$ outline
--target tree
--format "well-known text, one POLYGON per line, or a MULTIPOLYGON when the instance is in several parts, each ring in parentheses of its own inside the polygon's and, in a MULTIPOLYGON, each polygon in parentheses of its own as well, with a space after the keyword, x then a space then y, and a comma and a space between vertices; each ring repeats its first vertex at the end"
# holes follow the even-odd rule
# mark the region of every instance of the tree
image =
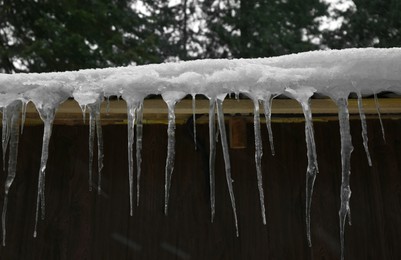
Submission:
POLYGON ((319 47, 311 41, 314 35, 319 35, 319 21, 316 19, 327 14, 327 4, 317 0, 307 0, 303 1, 295 0, 279 0, 275 1, 267 0, 204 0, 203 9, 207 16, 207 31, 206 33, 208 41, 206 54, 210 57, 264 57, 278 55, 315 49, 319 47))
POLYGON ((390 47, 401 46, 401 1, 397 0, 386 1, 382 0, 373 0, 369 1, 363 0, 353 0, 353 6, 344 10, 335 10, 334 17, 343 19, 341 26, 333 31, 327 30, 323 33, 324 37, 324 44, 331 48, 367 47, 390 47))
POLYGON ((162 62, 161 58, 157 53, 155 43, 157 39, 148 29, 146 17, 142 17, 131 8, 131 0, 69 0, 51 1, 41 0, 35 1, 13 0, 2 0, 0 6, 0 71, 9 72, 26 71, 35 72, 73 70, 79 69, 123 65, 134 63, 142 64, 152 62, 162 62))
POLYGON ((185 60, 198 58, 202 52, 201 41, 199 38, 202 34, 197 23, 201 22, 203 18, 199 16, 200 9, 200 5, 197 0, 182 0, 172 4, 171 1, 159 0, 143 0, 146 10, 147 18, 149 22, 150 30, 157 36, 160 41, 158 43, 158 50, 161 56, 166 60, 185 60))

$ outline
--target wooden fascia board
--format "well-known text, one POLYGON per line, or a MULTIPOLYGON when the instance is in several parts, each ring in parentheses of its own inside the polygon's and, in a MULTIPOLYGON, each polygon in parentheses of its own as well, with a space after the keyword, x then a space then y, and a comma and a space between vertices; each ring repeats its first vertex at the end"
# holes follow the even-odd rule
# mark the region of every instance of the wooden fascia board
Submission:
MULTIPOLYGON (((83 119, 82 112, 76 101, 72 100, 67 100, 58 108, 56 116, 55 124, 65 124, 69 125, 84 124, 83 119)), ((101 107, 102 123, 111 124, 126 123, 126 103, 122 100, 111 100, 107 112, 107 101, 103 102, 101 107)), ((159 99, 148 99, 144 101, 144 123, 165 123, 167 119, 167 107, 163 100, 159 99)), ((302 111, 300 105, 295 100, 289 99, 274 99, 272 106, 272 115, 276 120, 281 117, 287 119, 293 117, 302 117, 302 111)), ((224 102, 224 113, 228 115, 243 115, 245 116, 253 114, 253 104, 251 100, 245 99, 226 99, 224 102)), ((337 115, 337 108, 334 102, 329 99, 311 99, 311 106, 314 117, 322 117, 335 118, 337 115)), ((401 98, 382 98, 378 100, 380 105, 380 110, 383 115, 401 115, 401 98)), ((189 118, 192 114, 192 100, 184 99, 176 105, 175 111, 177 119, 177 123, 182 123, 181 120, 189 118)), ((26 124, 37 124, 42 123, 33 104, 29 103, 27 107, 26 124)), ((377 115, 376 105, 373 98, 365 98, 363 102, 364 111, 367 116, 372 115, 377 115)), ((205 99, 196 100, 196 114, 207 115, 209 111, 209 101, 205 99)), ((351 115, 359 115, 357 99, 349 99, 349 111, 351 115)), ((263 114, 263 106, 260 106, 260 113, 263 114)), ((90 117, 87 113, 86 120, 90 117)))

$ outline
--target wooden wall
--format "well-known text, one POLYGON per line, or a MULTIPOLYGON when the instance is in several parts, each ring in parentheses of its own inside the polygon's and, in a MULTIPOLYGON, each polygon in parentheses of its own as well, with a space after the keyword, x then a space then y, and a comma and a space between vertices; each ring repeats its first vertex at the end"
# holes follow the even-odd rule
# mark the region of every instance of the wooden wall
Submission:
MULTIPOLYGON (((263 226, 260 211, 254 160, 253 127, 248 125, 247 149, 230 150, 232 170, 239 221, 240 237, 236 237, 230 202, 225 180, 221 147, 218 143, 216 163, 216 217, 214 223, 210 223, 208 172, 208 125, 198 125, 199 149, 195 151, 190 132, 185 125, 177 126, 176 157, 168 216, 163 215, 164 191, 164 172, 167 142, 166 125, 145 125, 140 205, 134 209, 134 216, 129 217, 127 150, 127 133, 125 125, 103 126, 105 154, 103 181, 103 193, 99 196, 94 192, 88 192, 88 126, 55 126, 51 142, 46 181, 46 219, 40 222, 36 240, 32 236, 33 232, 37 185, 43 126, 26 127, 21 138, 17 177, 11 189, 7 223, 7 246, 0 248, 0 259, 239 259, 339 259, 339 223, 338 216, 341 173, 338 122, 315 122, 315 132, 320 172, 316 180, 312 206, 312 249, 307 246, 304 217, 306 156, 303 123, 273 124, 276 156, 272 157, 268 145, 266 128, 262 128, 264 141, 263 174, 267 213, 267 225, 263 226)), ((354 120, 351 125, 355 149, 352 155, 351 200, 352 226, 346 226, 346 259, 401 259, 401 121, 384 120, 387 142, 382 141, 379 122, 375 120, 368 120, 369 145, 374 166, 368 167, 361 139, 360 120, 354 120)), ((0 182, 2 188, 5 178, 3 172, 0 182)))

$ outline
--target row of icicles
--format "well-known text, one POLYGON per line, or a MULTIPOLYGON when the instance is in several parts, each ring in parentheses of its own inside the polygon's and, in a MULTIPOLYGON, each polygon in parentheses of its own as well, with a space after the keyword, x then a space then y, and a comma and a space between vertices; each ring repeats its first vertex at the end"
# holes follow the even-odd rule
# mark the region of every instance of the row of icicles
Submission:
MULTIPOLYGON (((3 172, 6 170, 6 151, 9 146, 9 155, 2 216, 3 246, 5 246, 6 232, 6 216, 9 191, 16 174, 19 136, 23 131, 27 103, 17 100, 2 109, 3 116, 2 125, 3 172)), ((210 98, 209 117, 209 143, 210 147, 209 158, 210 190, 211 222, 213 222, 215 213, 215 172, 214 168, 216 151, 216 134, 219 130, 225 165, 226 179, 233 211, 236 233, 239 236, 236 206, 231 176, 230 162, 223 110, 223 102, 227 94, 221 94, 210 98), (215 121, 216 109, 218 130, 215 121)), ((349 183, 350 171, 350 158, 353 147, 351 141, 348 106, 348 95, 334 100, 338 107, 338 111, 341 139, 342 173, 340 219, 341 259, 344 259, 344 232, 346 218, 351 224, 349 201, 351 194, 349 183)), ((301 105, 305 120, 305 130, 308 164, 306 174, 306 233, 309 246, 311 246, 310 221, 310 215, 313 187, 318 169, 310 100, 314 91, 304 94, 292 89, 286 89, 286 94, 297 100, 301 105)), ((139 205, 140 189, 143 109, 143 100, 126 100, 127 104, 128 128, 128 148, 130 204, 130 215, 133 216, 134 164, 133 152, 134 138, 136 146, 136 198, 137 205, 139 205)), ((259 112, 261 103, 264 109, 271 151, 274 156, 273 135, 271 125, 271 111, 272 101, 276 96, 268 93, 261 101, 249 93, 245 93, 254 103, 254 124, 256 172, 259 192, 262 221, 266 225, 266 218, 261 164, 262 156, 262 144, 259 112)), ((57 106, 51 109, 38 109, 39 114, 44 123, 44 129, 40 169, 39 174, 34 233, 35 238, 37 235, 37 227, 39 215, 44 219, 45 215, 45 177, 49 142, 57 106)), ((100 107, 103 97, 95 103, 87 106, 89 114, 89 190, 92 190, 92 169, 95 132, 97 136, 98 174, 98 181, 97 192, 101 193, 101 176, 103 165, 103 143, 100 116, 100 107)), ((175 157, 175 106, 185 95, 178 96, 161 94, 168 107, 168 139, 167 156, 165 170, 165 198, 164 211, 167 216, 169 196, 175 157)), ((358 94, 358 105, 362 128, 363 144, 366 152, 369 165, 371 166, 371 159, 369 153, 366 120, 362 104, 362 96, 358 94)), ((194 127, 194 141, 196 141, 195 106, 195 93, 192 97, 194 127)), ((379 106, 376 95, 374 95, 376 107, 384 135, 379 106)), ((83 107, 83 113, 85 121, 86 107, 83 107)))

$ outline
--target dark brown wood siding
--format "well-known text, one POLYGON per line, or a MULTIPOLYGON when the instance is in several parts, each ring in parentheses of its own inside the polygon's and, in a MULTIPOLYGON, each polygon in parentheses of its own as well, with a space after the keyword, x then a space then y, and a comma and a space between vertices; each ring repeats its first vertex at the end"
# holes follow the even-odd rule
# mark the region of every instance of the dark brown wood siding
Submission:
MULTIPOLYGON (((340 203, 340 183, 341 179, 340 146, 338 122, 315 122, 315 133, 320 171, 315 184, 312 206, 312 248, 308 248, 305 233, 305 175, 307 163, 303 123, 274 123, 273 127, 276 155, 271 156, 267 138, 267 132, 263 124, 264 155, 263 160, 263 177, 267 214, 267 226, 263 225, 260 211, 254 159, 253 126, 248 124, 247 149, 230 150, 232 171, 239 221, 240 237, 236 238, 231 206, 225 179, 223 158, 219 142, 216 161, 216 215, 214 223, 210 223, 210 216, 208 176, 208 125, 198 125, 199 150, 195 151, 190 131, 185 125, 177 126, 176 157, 171 192, 168 217, 163 215, 164 191, 164 172, 167 144, 166 125, 145 125, 140 204, 129 217, 127 149, 127 131, 124 125, 104 126, 105 161, 101 196, 88 191, 88 126, 54 126, 46 177, 46 219, 39 223, 38 238, 32 238, 43 126, 26 127, 21 137, 17 176, 10 193, 7 223, 7 246, 0 248, 0 259, 240 259, 340 259, 338 210, 340 203)), ((346 226, 346 259, 401 259, 401 120, 384 120, 387 143, 382 140, 379 122, 375 120, 368 120, 369 145, 374 166, 368 166, 362 143, 360 121, 356 120, 351 122, 354 151, 352 155, 351 198, 352 226, 346 226)), ((4 184, 5 176, 3 172, 0 184, 4 184)))

